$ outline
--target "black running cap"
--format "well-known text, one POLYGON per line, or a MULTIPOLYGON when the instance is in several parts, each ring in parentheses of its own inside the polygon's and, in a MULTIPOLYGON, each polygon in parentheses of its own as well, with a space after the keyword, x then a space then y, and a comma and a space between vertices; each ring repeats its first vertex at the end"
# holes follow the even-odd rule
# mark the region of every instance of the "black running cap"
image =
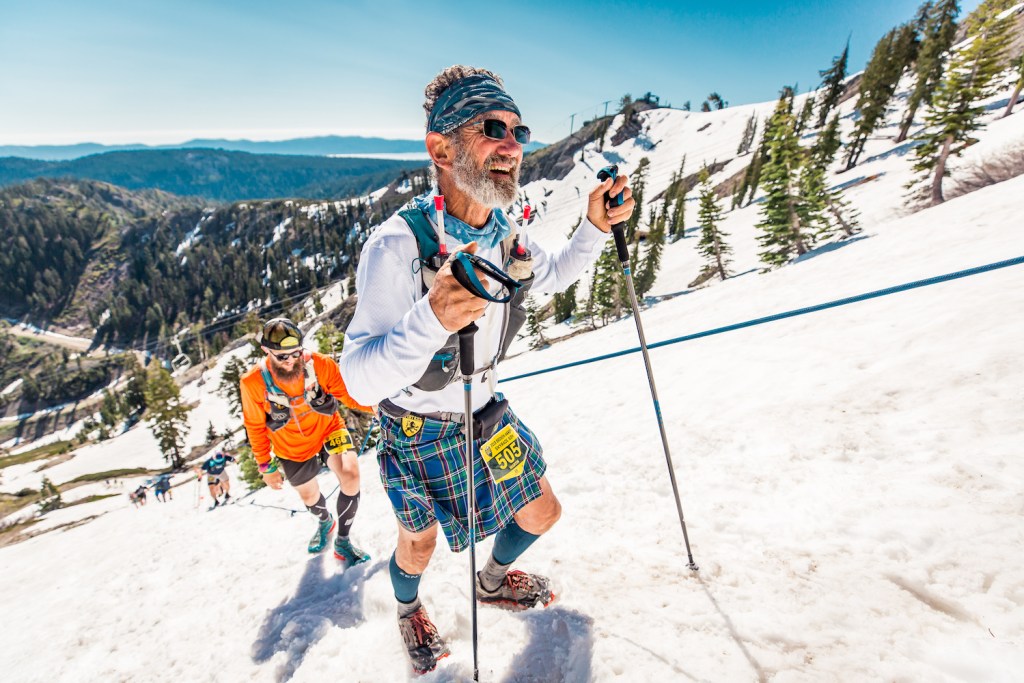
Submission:
POLYGON ((267 322, 264 326, 259 339, 261 346, 276 350, 292 350, 302 347, 303 333, 293 322, 286 318, 276 318, 267 322))

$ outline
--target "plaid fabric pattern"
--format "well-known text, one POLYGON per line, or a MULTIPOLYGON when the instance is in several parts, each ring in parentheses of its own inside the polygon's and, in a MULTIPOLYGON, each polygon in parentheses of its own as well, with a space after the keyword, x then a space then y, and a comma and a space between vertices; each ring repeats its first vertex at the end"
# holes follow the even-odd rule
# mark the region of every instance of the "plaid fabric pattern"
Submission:
MULTIPOLYGON (((462 424, 425 418, 419 432, 410 438, 403 433, 401 421, 381 412, 380 419, 383 440, 378 456, 381 478, 397 518, 404 527, 412 531, 423 531, 436 521, 440 522, 451 549, 458 552, 469 546, 468 507, 468 479, 464 457, 462 424)), ((476 494, 476 539, 480 540, 502 529, 519 509, 541 495, 540 480, 546 470, 539 441, 530 429, 508 409, 494 432, 510 424, 517 433, 527 462, 521 476, 495 484, 479 453, 482 440, 474 440, 474 471, 476 494)))

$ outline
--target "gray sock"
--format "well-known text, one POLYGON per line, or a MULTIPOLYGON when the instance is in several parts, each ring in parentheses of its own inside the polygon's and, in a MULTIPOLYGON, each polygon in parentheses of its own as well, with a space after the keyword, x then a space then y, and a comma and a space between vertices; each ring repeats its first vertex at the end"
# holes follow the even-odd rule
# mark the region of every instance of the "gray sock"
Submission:
POLYGON ((397 602, 398 616, 402 618, 409 616, 421 607, 421 602, 418 596, 410 603, 404 603, 400 601, 397 602))
POLYGON ((497 562, 492 554, 483 568, 478 573, 481 585, 487 592, 493 592, 497 590, 504 581, 507 571, 512 563, 503 565, 497 562))

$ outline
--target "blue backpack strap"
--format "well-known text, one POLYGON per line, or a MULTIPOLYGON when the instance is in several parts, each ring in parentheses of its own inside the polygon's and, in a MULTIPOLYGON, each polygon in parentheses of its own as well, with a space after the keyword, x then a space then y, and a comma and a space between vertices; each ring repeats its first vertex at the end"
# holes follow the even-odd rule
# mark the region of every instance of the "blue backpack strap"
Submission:
POLYGON ((409 208, 399 212, 400 216, 406 221, 416 238, 420 257, 426 263, 439 253, 439 244, 438 237, 434 228, 423 212, 416 208, 409 208))
POLYGON ((280 395, 286 395, 276 384, 265 362, 261 362, 260 368, 265 387, 268 393, 272 393, 280 395))

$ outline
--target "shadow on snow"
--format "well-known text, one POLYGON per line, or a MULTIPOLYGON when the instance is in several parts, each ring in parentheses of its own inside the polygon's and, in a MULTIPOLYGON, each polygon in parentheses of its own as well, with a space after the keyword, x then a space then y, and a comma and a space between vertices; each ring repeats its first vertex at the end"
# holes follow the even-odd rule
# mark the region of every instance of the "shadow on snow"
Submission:
POLYGON ((331 625, 341 628, 351 628, 364 622, 362 599, 362 587, 371 576, 385 566, 385 562, 377 562, 371 568, 365 564, 351 568, 344 572, 324 576, 323 555, 317 555, 309 559, 304 573, 293 595, 269 612, 252 647, 252 660, 258 664, 266 663, 279 652, 286 652, 286 660, 276 673, 275 680, 281 683, 290 679, 299 667, 307 651, 326 634, 331 625))

